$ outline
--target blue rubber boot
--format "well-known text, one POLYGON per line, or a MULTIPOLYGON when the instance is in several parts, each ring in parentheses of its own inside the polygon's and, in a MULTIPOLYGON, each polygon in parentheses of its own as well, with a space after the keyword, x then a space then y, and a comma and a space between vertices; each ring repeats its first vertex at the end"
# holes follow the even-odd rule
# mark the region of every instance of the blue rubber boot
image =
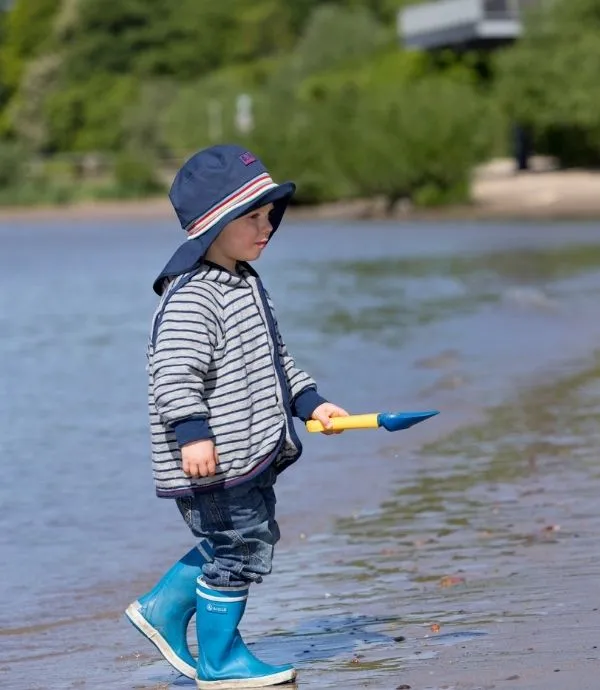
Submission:
POLYGON ((196 678, 196 661, 189 651, 186 636, 188 624, 196 609, 196 582, 198 577, 202 575, 202 566, 207 562, 212 560, 212 548, 206 540, 202 540, 198 545, 170 568, 153 589, 128 606, 125 614, 132 624, 155 645, 166 660, 180 673, 190 678, 196 678))
POLYGON ((206 585, 202 579, 198 577, 196 623, 199 651, 196 685, 200 689, 217 688, 221 690, 270 686, 290 682, 296 677, 296 670, 290 665, 272 666, 260 661, 248 650, 240 635, 238 627, 245 610, 249 587, 216 589, 206 585))

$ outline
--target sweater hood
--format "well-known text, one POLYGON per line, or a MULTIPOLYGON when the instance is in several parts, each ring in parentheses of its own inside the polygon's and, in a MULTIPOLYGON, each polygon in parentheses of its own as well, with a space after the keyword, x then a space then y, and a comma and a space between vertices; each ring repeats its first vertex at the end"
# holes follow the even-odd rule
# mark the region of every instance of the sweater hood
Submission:
POLYGON ((259 278, 256 272, 247 262, 238 262, 237 267, 237 272, 233 273, 221 266, 213 262, 204 260, 195 271, 195 277, 231 288, 248 288, 248 278, 259 278))

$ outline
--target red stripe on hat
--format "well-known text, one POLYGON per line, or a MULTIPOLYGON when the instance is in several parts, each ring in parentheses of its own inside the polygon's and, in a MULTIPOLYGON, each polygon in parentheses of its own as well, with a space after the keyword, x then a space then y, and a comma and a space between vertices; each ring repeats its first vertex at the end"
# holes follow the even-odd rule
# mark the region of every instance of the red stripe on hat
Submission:
POLYGON ((193 222, 193 223, 187 230, 188 238, 193 238, 203 233, 215 224, 220 218, 236 208, 260 196, 263 192, 268 190, 277 186, 267 173, 263 173, 247 183, 231 194, 193 222))

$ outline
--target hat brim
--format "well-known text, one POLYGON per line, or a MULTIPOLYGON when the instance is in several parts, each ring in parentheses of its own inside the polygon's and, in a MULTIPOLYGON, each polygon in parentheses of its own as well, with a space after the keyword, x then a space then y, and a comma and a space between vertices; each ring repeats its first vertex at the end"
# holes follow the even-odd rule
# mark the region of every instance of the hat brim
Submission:
POLYGON ((268 217, 275 233, 280 224, 286 209, 297 188, 293 182, 285 182, 266 192, 258 198, 232 211, 221 219, 213 226, 199 237, 187 240, 175 252, 154 282, 153 289, 159 295, 163 294, 165 280, 188 272, 199 266, 208 249, 226 225, 257 208, 272 203, 273 207, 268 217))

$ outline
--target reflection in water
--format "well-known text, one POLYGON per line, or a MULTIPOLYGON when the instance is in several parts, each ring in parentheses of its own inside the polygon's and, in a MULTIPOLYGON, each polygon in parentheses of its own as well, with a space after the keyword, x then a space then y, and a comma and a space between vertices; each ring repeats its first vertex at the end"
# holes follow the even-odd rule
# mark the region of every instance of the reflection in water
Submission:
MULTIPOLYGON (((354 586, 359 604, 361 598, 376 599, 387 587, 397 592, 398 627, 413 624, 425 627, 434 621, 443 634, 431 634, 429 644, 460 643, 461 630, 444 634, 443 629, 468 626, 463 640, 473 640, 493 623, 551 614, 563 605, 560 590, 552 592, 545 568, 538 568, 536 560, 550 548, 557 552, 550 560, 556 578, 566 572, 568 577, 581 578, 581 588, 589 587, 590 575, 595 570, 594 539, 600 527, 597 505, 600 475, 596 457, 600 438, 600 353, 592 365, 561 380, 522 391, 509 403, 490 410, 487 421, 460 430, 425 447, 410 460, 418 469, 410 474, 376 515, 338 520, 338 531, 349 538, 343 567, 325 578, 354 586), (580 533, 582 524, 587 526, 587 534, 580 533)), ((395 656, 398 669, 405 663, 401 652, 395 656)))
MULTIPOLYGON (((279 635, 260 638, 253 649, 272 662, 290 659, 299 666, 300 682, 358 687, 364 682, 385 688, 390 680, 426 668, 447 648, 471 649, 472 664, 489 659, 498 626, 558 616, 573 592, 549 583, 546 567, 552 564, 554 578, 580 578, 582 588, 595 587, 594 540, 600 526, 597 504, 600 475, 596 460, 600 434, 597 423, 600 406, 600 354, 589 367, 557 381, 520 391, 510 403, 491 409, 485 422, 469 426, 425 447, 408 460, 413 466, 390 498, 372 515, 338 519, 336 537, 284 558, 277 602, 285 613, 279 635), (300 592, 293 574, 299 571, 308 577, 300 592), (487 645, 485 655, 475 656, 482 644, 487 645), (582 524, 587 525, 587 534, 581 533, 582 524)), ((502 669, 503 647, 496 647, 497 663, 502 669)))
POLYGON ((446 318, 469 313, 478 308, 501 301, 544 309, 552 308, 554 303, 546 293, 547 285, 600 268, 600 246, 573 245, 565 247, 498 252, 460 256, 418 258, 414 257, 329 262, 325 273, 320 263, 312 266, 318 280, 311 276, 302 287, 318 291, 324 299, 319 310, 307 314, 313 327, 333 335, 358 335, 390 344, 398 344, 407 334, 407 330, 446 318), (339 300, 345 295, 349 296, 347 300, 339 300))
POLYGON ((252 645, 252 651, 262 659, 289 659, 292 663, 332 660, 342 655, 348 656, 365 645, 379 644, 389 646, 405 639, 377 631, 383 626, 397 626, 400 622, 393 617, 350 616, 341 614, 302 620, 296 628, 281 634, 265 636, 252 645))

